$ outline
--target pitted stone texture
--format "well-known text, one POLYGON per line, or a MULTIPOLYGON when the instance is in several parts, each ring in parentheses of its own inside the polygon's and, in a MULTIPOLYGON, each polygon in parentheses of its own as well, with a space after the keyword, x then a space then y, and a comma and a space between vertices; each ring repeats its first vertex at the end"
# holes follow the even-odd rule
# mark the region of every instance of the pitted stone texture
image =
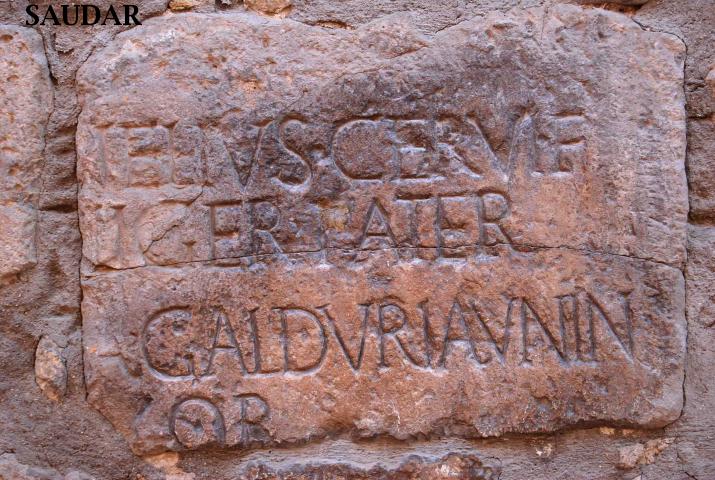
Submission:
POLYGON ((0 455, 0 480, 95 480, 90 476, 83 472, 73 471, 63 475, 53 469, 42 468, 26 465, 18 461, 15 455, 7 453, 0 455))
POLYGON ((450 454, 443 458, 430 460, 416 456, 411 457, 395 468, 387 468, 379 466, 368 469, 362 469, 357 466, 326 463, 319 463, 304 465, 296 465, 283 469, 266 464, 250 465, 243 474, 239 475, 240 480, 419 480, 427 479, 436 480, 458 479, 467 480, 499 480, 501 470, 498 461, 492 460, 485 462, 473 455, 450 454))
MULTIPOLYGON (((86 65, 79 78, 85 102, 78 134, 81 217, 84 257, 94 266, 118 269, 267 254, 279 248, 285 253, 359 247, 376 198, 378 213, 405 217, 422 208, 417 219, 393 226, 394 246, 411 248, 460 247, 511 242, 531 246, 562 246, 639 257, 681 266, 685 256, 686 187, 683 160, 685 145, 682 81, 682 44, 673 36, 647 32, 618 14, 561 6, 547 19, 540 11, 466 22, 440 33, 427 49, 405 34, 405 54, 393 58, 400 48, 365 43, 360 31, 330 30, 239 15, 205 17, 216 28, 200 28, 200 18, 184 17, 151 22, 140 32, 125 34, 86 65), (461 196, 466 191, 493 200, 484 206, 483 223, 501 222, 505 229, 490 227, 440 240, 427 224, 437 215, 435 205, 417 205, 427 196, 461 196), (189 42, 180 54, 164 44, 164 36, 182 34, 189 42), (161 73, 147 77, 149 67, 161 73), (652 61, 634 61, 647 55, 652 61)), ((445 201, 443 223, 478 223, 474 216, 456 219, 460 198, 445 201)))
POLYGON ((715 0, 684 0, 677 2, 662 0, 653 0, 644 5, 634 17, 644 28, 668 32, 681 38, 688 46, 688 55, 685 67, 685 78, 684 89, 686 94, 688 119, 688 144, 687 159, 691 217, 698 222, 712 222, 715 214, 715 161, 712 153, 715 149, 715 89, 712 84, 712 70, 715 66, 715 50, 711 47, 715 42, 715 0))
MULTIPOLYGON (((715 158, 713 154, 715 147, 715 113, 703 118, 690 119, 688 123, 688 137, 689 141, 688 152, 688 173, 690 189, 691 207, 691 216, 698 221, 715 218, 715 158)), ((715 100, 715 92, 712 96, 715 100)))
POLYGON ((678 460, 683 470, 688 473, 690 478, 709 478, 715 471, 715 445, 712 439, 712 433, 715 429, 715 419, 711 413, 715 407, 715 378, 712 373, 712 366, 715 361, 715 292, 713 288, 715 281, 715 228, 706 226, 693 226, 689 230, 688 255, 688 266, 686 272, 688 330, 688 361, 689 368, 684 387, 687 401, 681 419, 667 430, 667 434, 676 438, 675 447, 678 453, 678 460))
POLYGON ((340 268, 305 259, 266 262, 247 267, 179 269, 143 268, 85 279, 83 308, 89 400, 142 451, 204 447, 214 445, 247 446, 295 441, 348 431, 361 438, 386 433, 402 440, 425 435, 495 436, 507 432, 549 431, 573 423, 609 420, 658 427, 678 417, 682 405, 683 287, 679 270, 661 265, 550 249, 543 252, 499 257, 486 264, 431 265, 425 261, 397 264, 388 256, 374 256, 374 264, 340 268), (630 292, 628 300, 616 292, 630 292))
POLYGON ((0 277, 6 278, 19 273, 35 265, 37 261, 36 242, 36 235, 37 213, 33 205, 6 199, 0 207, 0 223, 3 227, 2 231, 3 235, 0 239, 0 277))
POLYGON ((45 126, 52 107, 52 90, 41 37, 34 31, 24 28, 9 26, 0 26, 0 105, 4 105, 0 113, 0 223, 2 230, 0 237, 0 279, 20 273, 37 262, 35 241, 37 216, 36 211, 40 186, 40 176, 43 157, 45 126))
POLYGON ((622 15, 558 5, 467 21, 427 39, 418 34, 394 36, 375 24, 356 31, 332 30, 241 15, 164 17, 126 34, 88 61, 79 76, 84 102, 78 133, 81 226, 83 234, 83 324, 88 397, 140 454, 215 446, 244 447, 295 442, 346 432, 361 438, 384 434, 403 439, 434 435, 493 436, 511 432, 544 432, 584 423, 662 426, 678 417, 682 403, 684 333, 682 264, 685 258, 684 106, 681 87, 683 45, 672 36, 644 31, 622 15))
POLYGON ((244 4, 249 8, 256 11, 267 14, 276 14, 282 11, 291 6, 291 0, 245 0, 244 4))
POLYGON ((169 8, 174 11, 178 11, 189 10, 199 6, 205 3, 200 0, 171 0, 169 3, 169 8))
POLYGON ((35 376, 36 382, 45 395, 52 400, 58 401, 66 393, 67 378, 66 362, 62 355, 62 350, 50 337, 42 337, 35 352, 35 376))

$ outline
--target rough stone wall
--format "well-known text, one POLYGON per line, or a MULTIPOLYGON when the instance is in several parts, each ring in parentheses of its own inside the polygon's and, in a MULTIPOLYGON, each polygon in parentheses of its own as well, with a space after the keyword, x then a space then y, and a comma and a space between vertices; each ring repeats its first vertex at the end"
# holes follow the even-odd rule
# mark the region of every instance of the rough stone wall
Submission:
MULTIPOLYGON (((0 425, 0 479, 27 479, 380 478, 715 479, 715 377, 711 374, 715 359, 715 291, 715 180, 713 154, 715 150, 715 3, 711 0, 645 0, 614 2, 529 0, 443 1, 247 1, 171 0, 138 2, 142 20, 161 16, 140 27, 24 27, 26 1, 0 1, 0 167, 3 189, 0 193, 0 425), (277 444, 208 448, 153 448, 164 440, 151 437, 139 446, 119 417, 133 403, 117 393, 123 385, 97 385, 84 367, 100 363, 87 346, 81 282, 85 282, 85 308, 95 324, 104 325, 86 301, 102 298, 103 285, 89 285, 98 264, 111 266, 111 258, 93 253, 91 224, 85 223, 80 235, 78 162, 92 155, 78 126, 81 114, 89 117, 88 99, 99 90, 117 88, 131 67, 131 58, 112 73, 105 62, 119 34, 141 41, 142 32, 167 22, 191 25, 211 13, 241 22, 292 22, 290 28, 336 43, 336 55, 356 73, 374 64, 367 57, 372 46, 346 47, 335 40, 368 31, 363 38, 379 40, 376 49, 398 56, 432 42, 451 27, 478 22, 481 17, 536 8, 559 9, 564 2, 589 10, 602 9, 629 17, 614 22, 648 32, 661 32, 676 61, 682 44, 687 147, 681 159, 687 174, 689 205, 687 223, 669 222, 682 209, 676 193, 653 204, 666 213, 661 220, 663 238, 650 232, 632 246, 622 239, 577 246, 628 257, 654 259, 661 288, 677 293, 684 280, 684 304, 663 305, 664 300, 653 292, 656 312, 679 312, 687 322, 687 337, 675 328, 664 336, 687 344, 678 363, 679 349, 667 343, 651 380, 643 380, 643 389, 673 378, 682 383, 682 397, 669 400, 652 423, 618 411, 618 393, 612 411, 590 421, 585 414, 572 422, 558 420, 556 432, 535 427, 506 429, 504 436, 469 435, 456 429, 395 438, 394 432, 379 431, 361 438, 338 427, 328 435, 287 437, 277 444), (664 364, 684 364, 684 376, 664 364), (676 280, 664 280, 661 270, 674 273, 676 280)), ((660 196, 677 188, 677 166, 658 174, 667 185, 647 184, 660 196)), ((598 263, 583 267, 625 276, 637 274, 598 263)), ((663 96, 668 92, 621 92, 619 99, 663 96)), ((335 79, 342 65, 326 64, 316 73, 335 79)), ((305 102, 305 111, 325 100, 319 94, 305 102)), ((282 109, 273 99, 260 99, 266 109, 282 109)), ((151 89, 151 75, 133 79, 151 89)), ((634 63, 632 71, 648 71, 649 63, 634 63)), ((645 49, 639 53, 641 62, 655 61, 645 49)), ((122 115, 121 108, 110 105, 109 114, 122 115)), ((639 131, 656 128, 644 120, 639 131)), ((608 378, 618 378, 617 363, 608 378)), ((289 38, 279 47, 291 49, 289 38)), ((667 141, 653 137, 654 146, 667 141)))

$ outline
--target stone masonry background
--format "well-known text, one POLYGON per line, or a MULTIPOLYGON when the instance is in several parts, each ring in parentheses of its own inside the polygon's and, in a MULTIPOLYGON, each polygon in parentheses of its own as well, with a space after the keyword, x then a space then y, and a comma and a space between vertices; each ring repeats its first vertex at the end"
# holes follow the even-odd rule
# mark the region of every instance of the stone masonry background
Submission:
MULTIPOLYGON (((104 479, 355 478, 650 479, 715 479, 715 290, 715 116, 715 0, 627 0, 610 2, 539 0, 428 1, 418 0, 244 0, 170 0, 137 0, 142 20, 161 15, 191 15, 197 12, 229 13, 243 11, 336 29, 355 29, 374 21, 389 25, 394 15, 408 15, 423 35, 430 36, 453 25, 490 12, 567 3, 621 12, 645 30, 672 34, 686 45, 684 84, 687 118, 686 168, 689 192, 688 258, 684 269, 688 329, 683 412, 675 422, 659 430, 635 430, 618 426, 573 428, 555 434, 515 435, 479 440, 428 438, 402 442, 388 438, 354 441, 347 437, 255 451, 216 450, 136 456, 113 426, 86 401, 82 354, 80 268, 82 245, 78 222, 75 137, 79 111, 76 73, 92 53, 107 45, 124 27, 39 27, 23 34, 25 55, 45 56, 50 82, 44 82, 42 72, 22 72, 41 101, 39 111, 26 111, 28 125, 33 125, 33 118, 48 118, 38 133, 43 143, 23 146, 38 159, 30 202, 37 206, 38 221, 32 254, 18 265, 0 265, 0 413, 0 479, 104 479)), ((0 0, 0 31, 24 30, 26 2, 0 0)), ((12 56, 0 33, 0 66, 12 56)), ((4 248, 14 248, 0 226, 4 248)), ((3 221, 23 221, 21 211, 3 221)))

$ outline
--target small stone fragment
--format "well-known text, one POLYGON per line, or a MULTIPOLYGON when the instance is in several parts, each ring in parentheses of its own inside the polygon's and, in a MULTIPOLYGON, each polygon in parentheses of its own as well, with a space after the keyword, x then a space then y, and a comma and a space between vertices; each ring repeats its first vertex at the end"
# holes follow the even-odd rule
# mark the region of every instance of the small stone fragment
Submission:
POLYGON ((282 11, 291 6, 293 0, 245 0, 245 5, 249 8, 256 11, 266 14, 276 14, 282 11))
POLYGON ((546 459, 551 458, 554 452, 554 444, 550 442, 545 443, 537 446, 536 449, 536 454, 541 458, 546 459))
POLYGON ((638 463, 638 461, 643 453, 645 448, 643 444, 638 443, 633 445, 622 447, 619 451, 619 458, 618 467, 624 469, 631 469, 635 467, 638 463))
POLYGON ((647 465, 653 463, 656 457, 671 444, 675 440, 672 438, 664 438, 650 440, 644 444, 639 443, 621 448, 619 451, 620 458, 617 466, 622 469, 631 469, 638 465, 647 465))
POLYGON ((0 277, 13 275, 28 269, 36 263, 35 233, 36 221, 36 212, 31 206, 21 203, 10 202, 0 206, 0 223, 3 227, 3 234, 0 238, 0 277))
POLYGON ((674 438, 663 438, 661 439, 654 439, 647 442, 642 457, 641 455, 640 464, 650 464, 654 462, 656 457, 670 445, 674 442, 674 438))
POLYGON ((171 0, 169 3, 169 8, 173 11, 180 11, 189 10, 194 8, 202 4, 202 0, 171 0))
POLYGON ((164 472, 166 480, 194 480, 195 477, 193 473, 184 472, 178 465, 180 458, 178 454, 174 452, 168 452, 163 454, 151 455, 144 457, 145 461, 156 468, 161 470, 164 472))
POLYGON ((42 469, 25 465, 19 462, 14 454, 7 453, 0 456, 0 480, 62 480, 54 471, 46 469, 42 469))
POLYGON ((52 92, 42 39, 38 33, 30 29, 11 26, 0 26, 0 117, 0 279, 9 278, 28 269, 37 262, 35 240, 38 194, 43 156, 45 127, 52 104, 52 92))
POLYGON ((78 471, 72 471, 65 475, 64 480, 94 480, 94 478, 86 473, 78 471))
POLYGON ((48 337, 42 337, 37 347, 35 359, 35 376, 36 382, 45 395, 52 400, 57 401, 65 394, 66 390, 67 374, 65 361, 62 357, 62 350, 53 340, 48 337))
POLYGON ((712 96, 715 97, 715 67, 713 67, 709 72, 705 79, 705 82, 708 89, 709 89, 712 96))

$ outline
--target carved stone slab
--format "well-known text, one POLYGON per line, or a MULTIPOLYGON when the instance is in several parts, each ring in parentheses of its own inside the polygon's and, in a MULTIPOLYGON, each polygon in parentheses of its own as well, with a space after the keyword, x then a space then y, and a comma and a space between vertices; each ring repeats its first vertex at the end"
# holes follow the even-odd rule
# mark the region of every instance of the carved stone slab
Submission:
POLYGON ((0 223, 2 227, 0 238, 0 281, 22 272, 36 263, 36 247, 35 243, 37 216, 36 212, 43 155, 45 126, 52 106, 52 90, 41 36, 30 29, 11 26, 0 26, 0 134, 0 223))
POLYGON ((89 60, 78 75, 84 98, 78 137, 83 266, 85 365, 90 401, 126 436, 137 453, 219 446, 242 447, 297 442, 343 433, 364 437, 387 435, 402 439, 434 435, 495 436, 510 432, 543 432, 582 424, 622 424, 655 428, 676 419, 681 409, 685 328, 683 275, 687 202, 684 171, 683 47, 673 36, 643 31, 625 16, 561 5, 548 10, 534 9, 465 21, 428 39, 395 18, 399 36, 369 25, 353 32, 239 15, 187 15, 158 19, 125 33, 89 60))

